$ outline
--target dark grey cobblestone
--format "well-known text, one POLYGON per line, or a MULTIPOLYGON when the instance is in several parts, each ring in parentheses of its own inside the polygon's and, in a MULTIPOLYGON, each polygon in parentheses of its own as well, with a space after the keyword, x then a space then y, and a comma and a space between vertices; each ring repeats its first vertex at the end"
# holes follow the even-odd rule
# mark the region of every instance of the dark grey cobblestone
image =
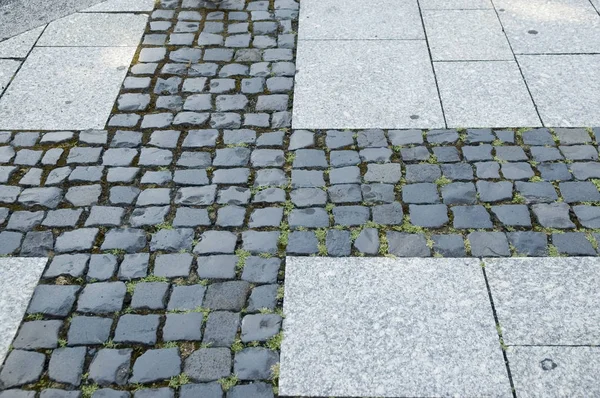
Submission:
POLYGON ((431 257, 597 255, 600 223, 600 168, 597 135, 586 129, 437 130, 291 131, 297 1, 223 1, 219 7, 204 1, 161 0, 156 5, 141 50, 124 83, 106 130, 71 132, 0 132, 0 255, 47 256, 52 257, 0 374, 1 389, 45 390, 42 396, 63 396, 82 390, 85 397, 224 397, 273 397, 277 393, 276 366, 279 358, 285 255, 431 257))

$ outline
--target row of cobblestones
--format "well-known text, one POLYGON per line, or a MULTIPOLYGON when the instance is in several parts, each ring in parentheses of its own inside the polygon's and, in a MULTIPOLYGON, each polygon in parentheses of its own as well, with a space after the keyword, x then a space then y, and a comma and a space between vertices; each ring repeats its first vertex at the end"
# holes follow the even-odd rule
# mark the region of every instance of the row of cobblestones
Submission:
POLYGON ((286 255, 358 256, 519 256, 597 255, 600 202, 599 129, 291 131, 297 2, 289 0, 259 1, 223 0, 217 10, 212 3, 198 0, 161 0, 153 12, 139 52, 129 72, 105 131, 0 132, 0 255, 50 257, 0 375, 0 398, 25 397, 271 397, 276 396, 286 255))

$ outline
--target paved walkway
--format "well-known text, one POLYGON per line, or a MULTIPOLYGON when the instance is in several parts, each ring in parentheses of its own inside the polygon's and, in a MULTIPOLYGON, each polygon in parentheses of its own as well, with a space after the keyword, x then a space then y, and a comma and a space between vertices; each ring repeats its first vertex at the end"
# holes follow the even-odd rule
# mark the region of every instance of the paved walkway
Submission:
MULTIPOLYGON (((438 63, 451 66, 462 62, 431 61, 421 17, 394 24, 373 23, 326 31, 335 21, 307 30, 314 3, 288 0, 263 1, 223 0, 218 7, 205 0, 162 0, 155 4, 124 0, 108 0, 0 43, 0 75, 7 87, 0 97, 0 254, 0 356, 0 397, 194 397, 355 396, 480 396, 566 396, 596 394, 597 305, 595 301, 600 233, 600 129, 589 121, 571 128, 541 127, 535 121, 510 128, 446 128, 438 96, 438 63), (340 68, 315 55, 307 67, 305 54, 350 49, 360 40, 365 51, 355 55, 380 74, 392 69, 411 78, 393 80, 401 90, 390 96, 370 94, 360 85, 366 104, 348 116, 367 121, 369 112, 378 112, 378 123, 349 130, 324 125, 318 129, 292 129, 303 117, 298 98, 316 87, 304 77, 311 69, 331 67, 336 83, 340 68), (443 120, 437 129, 387 129, 387 106, 406 106, 410 121, 443 120), (307 39, 320 31, 328 35, 376 34, 382 37, 367 40, 307 39), (407 101, 432 101, 415 114, 407 101), (412 40, 388 40, 400 31, 412 40)), ((423 0, 385 17, 424 15, 441 3, 423 0)), ((322 85, 311 101, 349 98, 322 85)), ((481 61, 476 65, 524 65, 518 60, 481 61)), ((342 18, 348 10, 316 12, 315 17, 342 18)), ((357 78, 340 86, 345 90, 370 74, 352 72, 357 78)), ((324 116, 307 119, 325 123, 340 107, 334 106, 324 116)), ((353 14, 369 19, 370 8, 353 14)), ((549 22, 548 32, 566 33, 549 22)), ((448 7, 464 9, 457 1, 447 1, 448 7)), ((578 107, 585 117, 597 114, 578 107)), ((527 106, 514 115, 527 115, 527 106)))

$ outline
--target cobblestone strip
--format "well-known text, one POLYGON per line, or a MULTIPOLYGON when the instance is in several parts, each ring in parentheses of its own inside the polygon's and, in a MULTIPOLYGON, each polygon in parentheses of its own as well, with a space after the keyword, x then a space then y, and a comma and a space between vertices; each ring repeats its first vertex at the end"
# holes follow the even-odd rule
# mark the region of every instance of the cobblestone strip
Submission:
POLYGON ((51 257, 0 375, 0 397, 46 397, 173 397, 270 397, 277 393, 277 383, 285 255, 393 255, 398 256, 595 255, 599 194, 598 129, 538 130, 350 131, 290 131, 297 4, 289 0, 261 1, 223 0, 219 10, 205 2, 162 0, 153 13, 144 41, 126 80, 106 130, 73 132, 0 132, 0 254, 51 257))

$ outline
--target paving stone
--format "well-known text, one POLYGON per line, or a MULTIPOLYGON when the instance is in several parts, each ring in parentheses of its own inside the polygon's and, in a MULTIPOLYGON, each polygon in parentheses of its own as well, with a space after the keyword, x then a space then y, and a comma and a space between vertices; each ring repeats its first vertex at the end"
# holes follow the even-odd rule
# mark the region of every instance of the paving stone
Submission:
POLYGON ((191 285, 189 286, 174 286, 170 298, 167 308, 168 311, 192 311, 202 306, 206 287, 199 285, 191 285))
POLYGON ((231 371, 231 351, 227 348, 202 348, 193 352, 190 356, 185 359, 184 372, 193 382, 201 382, 214 381, 229 376, 231 371))
POLYGON ((203 344, 210 345, 210 347, 230 347, 233 343, 236 337, 240 323, 240 314, 224 311, 213 311, 208 316, 204 332, 203 344))
POLYGON ((291 191, 290 196, 292 203, 297 207, 305 207, 319 205, 325 205, 327 202, 327 193, 319 188, 299 188, 291 191))
POLYGON ((153 274, 156 276, 169 278, 176 277, 188 277, 192 265, 193 257, 187 253, 179 253, 177 254, 160 254, 155 259, 153 274))
POLYGON ((356 151, 344 150, 339 151, 331 151, 330 156, 330 163, 332 167, 355 166, 360 164, 361 160, 358 153, 356 151))
POLYGON ((232 253, 234 252, 237 240, 237 236, 233 233, 226 231, 206 231, 199 237, 198 242, 194 248, 194 252, 199 254, 222 253, 232 253))
POLYGON ((101 194, 102 189, 100 185, 89 185, 85 186, 77 186, 69 188, 64 198, 74 206, 89 206, 93 205, 97 203, 101 194))
POLYGON ((561 145, 559 148, 562 153, 566 159, 574 161, 581 160, 598 160, 598 150, 590 145, 577 145, 565 146, 561 145))
POLYGON ((391 203, 395 201, 396 197, 394 189, 395 189, 394 185, 390 184, 376 183, 371 184, 362 184, 360 187, 362 195, 363 201, 367 203, 391 203))
POLYGON ((89 379, 102 386, 107 386, 112 384, 125 385, 129 375, 129 368, 133 349, 108 349, 104 348, 99 350, 94 357, 89 368, 89 379))
POLYGON ((489 257, 510 256, 510 252, 507 239, 504 233, 498 232, 471 232, 467 238, 471 244, 471 255, 479 257, 489 257))
POLYGON ((53 209, 57 207, 61 200, 63 193, 59 188, 53 187, 48 188, 28 188, 23 190, 19 196, 18 202, 24 205, 30 207, 38 205, 44 207, 53 209))
POLYGON ((526 145, 537 145, 541 146, 546 145, 554 146, 556 145, 552 136, 550 132, 547 128, 537 128, 526 131, 525 130, 522 134, 523 143, 526 145))
POLYGON ((139 390, 134 393, 134 398, 175 398, 175 393, 171 388, 165 387, 160 388, 155 388, 143 389, 139 390))
POLYGON ((179 228, 177 229, 163 229, 154 234, 150 243, 150 250, 155 251, 177 252, 183 250, 192 250, 192 242, 194 235, 194 230, 190 228, 179 228))
POLYGON ((140 229, 124 229, 110 229, 106 234, 100 250, 115 250, 113 249, 123 250, 128 253, 133 253, 141 250, 145 247, 147 242, 146 233, 140 229))
POLYGON ((182 207, 178 207, 176 213, 175 217, 172 223, 174 227, 194 227, 204 225, 210 225, 210 221, 207 209, 201 209, 182 207))
POLYGON ((554 188, 551 183, 545 182, 526 182, 516 181, 515 186, 516 190, 525 198, 525 202, 528 203, 552 202, 556 201, 558 197, 554 188))
POLYGON ((402 260, 378 258, 377 266, 373 267, 373 259, 351 258, 337 259, 327 258, 289 257, 286 262, 286 327, 281 359, 280 394, 285 396, 310 395, 362 396, 375 394, 394 396, 413 396, 450 395, 459 393, 478 395, 497 394, 509 396, 511 392, 505 370, 493 319, 489 315, 489 299, 479 260, 475 259, 420 259, 402 260), (397 342, 422 339, 421 345, 436 352, 445 352, 443 362, 428 362, 411 356, 413 344, 406 346, 397 342), (381 316, 379 299, 402 309, 404 313, 390 323, 383 325, 374 320, 381 316), (381 369, 373 369, 375 363, 394 368, 411 369, 411 374, 401 378, 382 377, 381 369), (444 381, 437 388, 428 383, 431 373, 443 375, 444 381), (460 364, 461 372, 449 374, 444 371, 449 363, 455 361, 460 364), (346 362, 341 368, 334 365, 342 356, 361 360, 346 362), (382 340, 381 335, 372 333, 374 324, 378 324, 381 332, 391 338, 382 340), (444 321, 445 327, 439 327, 439 314, 454 314, 444 321), (458 329, 466 337, 459 339, 447 339, 448 334, 455 335, 458 329), (357 383, 355 374, 369 375, 357 383), (368 346, 369 350, 362 350, 360 341, 368 346), (377 293, 372 289, 375 280, 378 286, 377 293), (326 380, 336 380, 325 386, 326 380), (367 322, 357 323, 356 318, 367 322), (321 340, 325 333, 329 338, 321 340), (482 350, 488 353, 482 358, 482 350))
POLYGON ((418 183, 414 184, 407 184, 402 187, 402 201, 406 203, 425 204, 439 203, 439 196, 436 185, 431 183, 418 183))
POLYGON ((518 255, 531 256, 537 256, 542 257, 547 256, 548 252, 547 242, 547 238, 545 234, 540 232, 522 231, 512 232, 507 233, 510 245, 514 246, 515 250, 518 255))
POLYGON ((584 233, 576 232, 568 232, 564 233, 552 233, 552 243, 557 249, 559 253, 571 256, 595 256, 596 254, 591 242, 589 241, 584 233))
POLYGON ((590 136, 586 129, 578 128, 555 128, 554 133, 557 137, 560 143, 564 145, 583 144, 591 142, 590 136))
MULTIPOLYGON (((417 147, 405 148, 400 148, 401 157, 404 162, 408 162, 425 161, 429 159, 431 155, 427 147, 423 146, 415 146, 417 147)), ((441 149, 439 148, 433 148, 434 154, 436 149, 441 149)), ((439 159, 436 152, 436 157, 438 157, 438 161, 443 161, 439 159)))
POLYGON ((41 353, 18 350, 12 350, 9 354, 1 372, 0 373, 0 382, 3 388, 19 387, 20 386, 31 383, 35 383, 40 377, 44 369, 45 356, 41 353))
POLYGON ((493 159, 491 151, 492 151, 493 147, 487 144, 472 146, 465 146, 461 147, 464 158, 469 162, 491 160, 493 159))
POLYGON ((202 257, 198 257, 197 262, 198 263, 197 272, 199 277, 205 279, 233 279, 236 274, 236 266, 239 259, 237 256, 229 255, 211 255, 213 256, 202 257))
POLYGON ((459 140, 459 135, 457 131, 452 129, 448 129, 446 130, 431 130, 427 132, 426 137, 428 143, 435 144, 452 144, 459 140))
POLYGON ((423 132, 420 130, 416 130, 392 130, 388 131, 388 136, 390 141, 393 146, 402 145, 419 144, 423 143, 423 132))
POLYGON ((318 252, 318 242, 315 233, 311 231, 294 231, 289 234, 287 249, 287 253, 294 254, 313 254, 318 252))
POLYGON ((528 163, 520 162, 509 162, 501 165, 501 170, 504 178, 514 180, 522 180, 531 178, 535 175, 531 167, 528 163))
POLYGON ((277 301, 277 297, 278 285, 272 284, 274 285, 264 285, 258 286, 253 289, 248 300, 247 312, 257 312, 264 308, 269 309, 274 309, 277 301))
POLYGON ((279 269, 281 264, 280 260, 276 258, 264 258, 253 256, 246 258, 241 278, 241 279, 252 283, 276 283, 279 269))
POLYGON ((45 321, 30 321, 22 324, 13 342, 13 347, 17 349, 23 349, 32 350, 44 348, 56 348, 58 343, 58 336, 63 322, 59 320, 47 320, 45 321))
POLYGON ((597 260, 590 258, 558 258, 546 257, 543 261, 533 258, 516 258, 491 260, 485 260, 485 270, 505 344, 511 345, 595 345, 599 335, 597 319, 598 315, 595 310, 597 298, 593 293, 598 276, 597 260), (553 314, 548 317, 541 314, 553 314))
POLYGON ((95 241, 99 231, 97 228, 80 228, 75 230, 64 232, 57 237, 55 244, 55 252, 62 252, 83 251, 91 249, 95 241))
POLYGON ((160 319, 159 315, 136 315, 128 314, 120 317, 114 333, 114 342, 123 343, 152 345, 156 343, 158 327, 160 319))
POLYGON ((380 245, 378 231, 376 228, 365 228, 360 232, 358 236, 354 241, 353 245, 359 252, 369 254, 378 254, 380 245))
POLYGON ((94 317, 84 316, 75 316, 71 321, 67 337, 68 344, 69 346, 82 345, 93 345, 105 343, 108 339, 110 334, 112 322, 111 318, 94 317))
MULTIPOLYGON (((335 203, 357 203, 362 201, 363 197, 362 198, 361 187, 357 184, 340 184, 336 185, 329 186, 327 192, 330 202, 335 203)), ((301 217, 297 214, 306 214, 307 211, 314 211, 317 209, 304 209, 292 211, 292 216, 296 212, 296 218, 301 217)), ((323 223, 327 224, 322 226, 328 226, 328 220, 321 219, 320 214, 316 221, 323 223)))
POLYGON ((12 254, 16 252, 20 246, 23 236, 21 233, 6 231, 2 231, 4 232, 0 232, 0 254, 5 255, 12 254))
POLYGON ((83 254, 76 254, 72 255, 59 255, 55 256, 44 274, 44 277, 51 278, 63 275, 69 275, 75 277, 80 277, 84 272, 89 259, 89 255, 83 254))
POLYGON ((61 317, 65 317, 70 313, 75 301, 76 295, 80 291, 80 286, 67 286, 45 285, 38 285, 35 290, 27 311, 30 314, 41 313, 41 314, 61 317))
POLYGON ((539 223, 544 227, 549 228, 558 228, 562 229, 575 228, 575 224, 571 220, 569 216, 569 206, 564 203, 551 203, 549 204, 536 204, 531 207, 532 210, 539 223))
POLYGON ((564 158, 557 148, 547 147, 533 146, 530 149, 534 161, 540 162, 544 162, 560 160, 564 159, 564 158))
POLYGON ((403 212, 402 205, 397 202, 393 202, 395 203, 379 205, 372 207, 372 221, 378 224, 385 225, 394 225, 401 224, 403 220, 403 212))
MULTIPOLYGON (((367 164, 367 171, 364 176, 365 181, 368 182, 397 183, 402 176, 400 164, 367 164)), ((411 168, 409 173, 409 166, 407 166, 407 172, 406 177, 408 181, 411 177, 411 182, 418 181, 424 181, 415 176, 415 173, 429 173, 429 171, 421 170, 415 170, 411 168)))
POLYGON ((166 315, 166 320, 162 332, 163 340, 168 341, 200 341, 202 337, 202 325, 204 317, 203 313, 193 313, 175 314, 171 313, 166 315))
POLYGON ((329 217, 325 209, 321 208, 306 208, 304 209, 296 209, 292 210, 288 217, 288 220, 290 227, 306 227, 310 228, 329 227, 329 217))
POLYGON ((48 374, 50 379, 59 383, 64 383, 76 386, 80 385, 86 353, 86 347, 76 347, 74 348, 60 348, 53 351, 49 363, 49 369, 48 374))
POLYGON ((362 149, 359 153, 360 158, 362 162, 367 163, 389 163, 393 152, 388 148, 365 148, 367 149, 362 149))
MULTIPOLYGON (((301 130, 295 130, 290 137, 290 140, 288 146, 288 150, 295 150, 310 147, 314 145, 314 133, 309 131, 301 130)), ((333 148, 329 144, 328 140, 328 148, 333 148)), ((327 138, 329 139, 330 136, 328 131, 327 138)), ((335 137, 331 138, 335 140, 335 137)))
POLYGON ((492 228, 493 226, 490 216, 485 207, 478 205, 473 206, 455 206, 451 208, 453 215, 453 224, 454 228, 464 229, 473 228, 492 228))
POLYGON ((423 235, 394 232, 386 232, 386 236, 388 241, 389 246, 388 251, 389 253, 399 257, 429 257, 431 254, 425 238, 423 235))
POLYGON ((362 206, 336 206, 332 212, 334 217, 334 221, 336 225, 352 226, 357 225, 363 225, 369 220, 370 216, 370 212, 368 207, 362 206))
POLYGON ((587 202, 600 201, 600 193, 594 184, 590 182, 561 182, 559 185, 560 192, 562 197, 566 203, 581 202, 587 202))
POLYGON ((180 205, 205 206, 213 204, 216 196, 216 185, 208 185, 210 186, 196 187, 187 187, 178 189, 175 199, 175 203, 180 205))
POLYGON ((446 205, 441 204, 433 205, 416 205, 412 204, 409 206, 410 220, 411 224, 418 226, 432 228, 438 228, 443 226, 449 222, 446 205))
POLYGON ((279 360, 279 356, 277 352, 261 347, 255 347, 253 348, 247 348, 237 353, 236 353, 234 361, 234 373, 236 373, 241 380, 251 380, 270 379, 272 372, 272 367, 277 364, 279 360))
POLYGON ((457 204, 475 204, 477 198, 476 193, 475 186, 471 183, 467 183, 455 182, 446 185, 442 187, 441 192, 444 203, 448 205, 457 204))
POLYGON ((239 227, 243 225, 245 220, 246 208, 239 206, 232 205, 228 205, 218 209, 217 214, 217 218, 216 225, 223 227, 239 227))
POLYGON ((217 382, 210 382, 212 383, 192 384, 188 384, 181 386, 180 391, 180 398, 191 398, 200 396, 204 396, 208 398, 217 398, 222 397, 222 393, 223 394, 221 385, 217 382))
POLYGON ((117 277, 122 280, 129 280, 138 278, 142 278, 147 276, 147 272, 149 260, 149 253, 139 253, 137 254, 127 254, 123 256, 123 259, 120 265, 119 270, 117 277))
POLYGON ((594 162, 578 162, 571 165, 570 170, 572 172, 576 179, 581 180, 586 180, 592 178, 600 178, 600 163, 594 162))
POLYGON ((578 206, 573 206, 573 210, 579 221, 582 226, 586 228, 600 228, 600 207, 591 206, 585 205, 580 205, 578 206))
POLYGON ((46 389, 44 389, 40 394, 40 398, 80 398, 81 395, 79 391, 68 391, 60 389, 50 388, 46 389))
POLYGON ((47 257, 53 249, 54 245, 54 239, 51 231, 37 231, 35 232, 28 232, 25 237, 21 245, 21 249, 20 253, 22 256, 41 257, 47 257))
MULTIPOLYGON (((432 148, 434 156, 435 156, 438 162, 459 162, 461 159, 458 149, 453 147, 436 147, 432 148)), ((426 158, 422 160, 427 160, 426 158)))
POLYGON ((473 168, 470 164, 464 163, 460 163, 456 164, 442 164, 441 166, 442 172, 444 176, 451 180, 473 180, 473 168))
POLYGON ((349 256, 351 252, 351 245, 350 232, 341 230, 329 229, 326 235, 326 245, 327 251, 330 256, 340 257, 341 256, 349 256))
POLYGON ((250 289, 250 283, 243 281, 228 281, 230 282, 214 283, 210 285, 209 284, 204 301, 204 306, 213 310, 221 310, 240 311, 243 307, 250 289))
POLYGON ((530 215, 527 206, 523 205, 500 205, 498 206, 492 206, 491 209, 492 212, 495 216, 503 225, 510 226, 516 226, 531 227, 531 222, 530 215))
POLYGON ((274 398, 273 390, 269 384, 262 382, 256 382, 251 384, 245 385, 239 385, 232 387, 229 393, 229 398, 240 398, 244 397, 253 398, 274 398))
POLYGON ((457 234, 444 235, 440 234, 441 235, 432 235, 431 239, 432 239, 434 243, 433 248, 434 252, 444 257, 466 257, 466 253, 462 236, 457 234))
MULTIPOLYGON (((292 172, 292 177, 291 182, 293 188, 314 187, 322 187, 326 185, 324 180, 322 171, 312 170, 302 170, 294 169, 292 172)), ((281 183, 276 185, 283 185, 285 182, 285 178, 281 183)))
POLYGON ((545 164, 538 164, 537 168, 541 175, 541 178, 547 181, 567 181, 572 179, 571 174, 566 164, 558 163, 547 163, 545 164))
POLYGON ((250 228, 257 228, 271 226, 279 226, 281 222, 283 215, 283 208, 277 208, 273 207, 271 208, 257 209, 253 211, 250 217, 248 224, 250 228))
POLYGON ((500 177, 499 171, 500 167, 499 163, 495 162, 477 162, 475 164, 477 177, 485 179, 499 179, 500 177))
POLYGON ((77 311, 85 313, 92 313, 97 314, 117 312, 121 310, 126 291, 125 283, 121 282, 101 282, 97 283, 87 284, 80 295, 77 304, 77 311))
POLYGON ((160 310, 165 308, 165 302, 169 287, 169 283, 159 282, 142 282, 136 284, 133 293, 131 303, 131 308, 138 309, 160 310))
POLYGON ((152 349, 147 351, 136 359, 132 371, 132 375, 129 381, 131 383, 150 383, 165 380, 180 374, 181 370, 181 360, 178 348, 167 348, 163 349, 152 349))

